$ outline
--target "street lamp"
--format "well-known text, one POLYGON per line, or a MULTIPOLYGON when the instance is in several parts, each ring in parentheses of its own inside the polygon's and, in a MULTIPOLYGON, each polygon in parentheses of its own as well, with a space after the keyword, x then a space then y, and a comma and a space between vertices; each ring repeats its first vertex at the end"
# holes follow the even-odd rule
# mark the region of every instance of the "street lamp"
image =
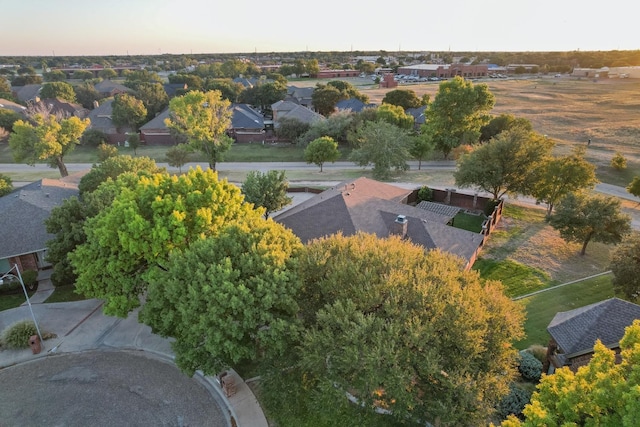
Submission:
POLYGON ((0 285, 2 285, 5 278, 17 278, 19 281, 22 287, 27 303, 39 337, 42 346, 44 349, 44 342, 37 322, 34 314, 32 308, 28 294, 24 283, 19 269, 17 264, 13 264, 15 265, 6 273, 0 277, 0 285), (10 273, 14 269, 17 275, 10 273))

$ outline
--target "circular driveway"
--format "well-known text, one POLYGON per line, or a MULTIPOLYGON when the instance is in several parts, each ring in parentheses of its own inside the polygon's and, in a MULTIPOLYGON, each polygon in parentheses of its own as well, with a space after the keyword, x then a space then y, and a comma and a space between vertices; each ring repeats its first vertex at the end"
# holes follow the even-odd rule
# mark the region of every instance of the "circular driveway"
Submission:
POLYGON ((175 365, 160 360, 142 352, 118 351, 89 351, 89 352, 54 355, 0 370, 0 426, 211 426, 220 427, 228 425, 219 405, 206 388, 195 379, 187 377, 175 365))

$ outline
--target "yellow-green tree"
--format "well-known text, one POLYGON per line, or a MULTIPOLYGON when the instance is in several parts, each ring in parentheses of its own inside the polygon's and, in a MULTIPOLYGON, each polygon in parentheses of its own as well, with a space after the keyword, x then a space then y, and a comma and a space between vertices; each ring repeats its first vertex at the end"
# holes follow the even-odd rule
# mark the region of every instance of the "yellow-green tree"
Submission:
MULTIPOLYGON (((376 410, 390 411, 390 419, 397 423, 417 422, 424 426, 426 422, 443 425, 476 425, 492 412, 494 406, 509 389, 509 382, 515 374, 516 352, 510 343, 522 336, 523 315, 520 307, 505 296, 498 282, 481 282, 477 272, 463 271, 461 260, 451 255, 436 251, 425 252, 423 248, 398 238, 380 239, 373 235, 360 234, 349 237, 336 235, 314 241, 305 246, 298 259, 298 269, 301 280, 300 315, 304 328, 298 353, 299 361, 293 365, 300 372, 307 399, 327 402, 346 401, 348 392, 359 401, 366 412, 375 415, 376 410)), ((314 407, 313 402, 302 402, 309 407, 314 407)), ((351 424, 339 425, 359 425, 355 419, 351 424)))
POLYGON ((209 92, 191 91, 182 96, 173 98, 169 103, 170 115, 165 122, 167 126, 186 138, 195 149, 206 155, 210 168, 215 171, 216 163, 222 160, 223 154, 230 148, 233 141, 226 133, 231 124, 232 111, 230 109, 230 101, 223 99, 220 91, 214 90, 209 92))
POLYGON ((138 176, 129 173, 120 175, 115 182, 119 189, 110 205, 86 221, 85 230, 87 238, 69 257, 74 270, 78 276, 76 284, 78 291, 87 296, 106 299, 105 313, 122 316, 140 305, 139 297, 147 290, 149 271, 156 268, 167 269, 170 253, 182 251, 195 241, 215 234, 230 221, 243 219, 247 221, 263 215, 262 209, 255 209, 244 201, 239 188, 225 180, 218 180, 217 174, 209 169, 205 171, 198 168, 178 177, 163 173, 138 176))
POLYGON ((81 120, 77 117, 61 118, 51 114, 35 114, 32 118, 32 122, 19 120, 13 124, 13 132, 10 136, 9 143, 15 161, 33 165, 39 161, 48 161, 51 167, 57 167, 62 177, 68 176, 67 168, 64 162, 64 156, 73 150, 78 143, 79 138, 90 123, 88 119, 81 120))
POLYGON ((595 353, 588 365, 580 367, 575 373, 567 367, 560 368, 552 375, 544 376, 530 402, 523 411, 526 420, 521 421, 512 416, 502 423, 502 427, 518 427, 595 426, 630 427, 640 426, 640 320, 635 320, 632 325, 626 328, 624 337, 620 342, 622 363, 616 364, 614 351, 609 349, 598 340, 594 347, 595 353))

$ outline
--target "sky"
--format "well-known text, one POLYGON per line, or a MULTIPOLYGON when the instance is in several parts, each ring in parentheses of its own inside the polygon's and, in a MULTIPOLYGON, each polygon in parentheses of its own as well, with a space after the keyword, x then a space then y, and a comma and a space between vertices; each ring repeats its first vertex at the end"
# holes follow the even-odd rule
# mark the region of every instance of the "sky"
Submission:
POLYGON ((311 51, 386 51, 392 53, 400 51, 521 51, 630 50, 640 49, 640 36, 637 32, 637 0, 474 0, 437 1, 429 0, 370 1, 354 0, 326 0, 322 2, 283 0, 260 1, 252 0, 112 0, 108 1, 76 0, 0 0, 0 56, 152 55, 159 54, 286 52, 311 51))

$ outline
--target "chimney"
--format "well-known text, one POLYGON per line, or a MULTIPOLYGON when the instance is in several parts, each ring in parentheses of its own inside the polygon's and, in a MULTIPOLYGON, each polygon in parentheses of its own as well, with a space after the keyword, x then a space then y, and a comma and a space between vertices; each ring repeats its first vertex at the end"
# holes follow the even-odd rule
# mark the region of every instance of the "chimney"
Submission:
POLYGON ((391 235, 395 235, 399 236, 403 239, 407 237, 408 220, 405 215, 398 215, 393 223, 390 228, 389 233, 391 235))

